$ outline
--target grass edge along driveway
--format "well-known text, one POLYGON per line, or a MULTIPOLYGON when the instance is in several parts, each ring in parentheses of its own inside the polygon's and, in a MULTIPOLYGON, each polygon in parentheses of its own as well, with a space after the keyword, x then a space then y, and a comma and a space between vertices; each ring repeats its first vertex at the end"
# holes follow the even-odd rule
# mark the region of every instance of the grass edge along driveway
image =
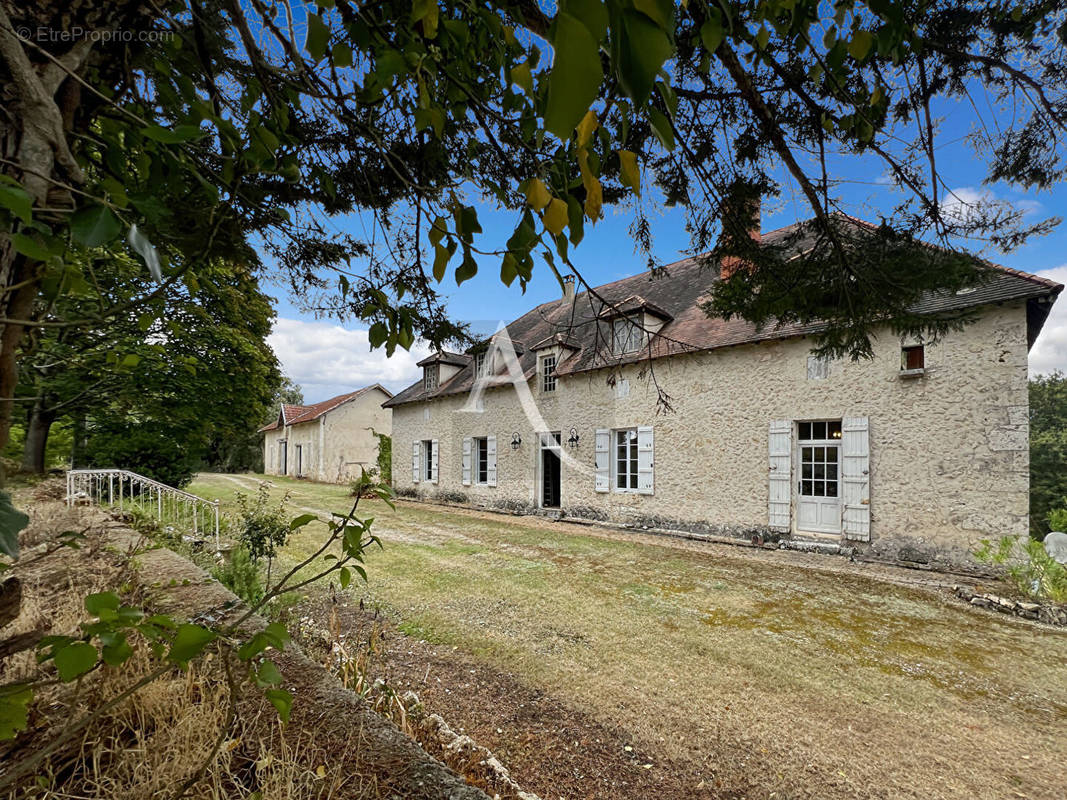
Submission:
MULTIPOLYGON (((599 535, 565 524, 402 502, 394 512, 378 502, 360 505, 386 546, 368 557, 369 584, 349 589, 397 614, 403 631, 458 648, 611 724, 622 726, 651 751, 701 765, 710 781, 738 770, 762 774, 766 796, 856 797, 1059 798, 1067 749, 1067 635, 964 609, 942 597, 841 571, 800 568, 771 553, 757 559, 717 546, 638 543, 626 535, 599 535)), ((338 511, 350 504, 346 488, 271 477, 276 493, 290 491, 294 510, 338 511)), ((234 489, 254 490, 256 476, 201 475, 190 490, 231 504, 234 489)), ((294 537, 283 560, 312 552, 324 529, 312 526, 294 537)))

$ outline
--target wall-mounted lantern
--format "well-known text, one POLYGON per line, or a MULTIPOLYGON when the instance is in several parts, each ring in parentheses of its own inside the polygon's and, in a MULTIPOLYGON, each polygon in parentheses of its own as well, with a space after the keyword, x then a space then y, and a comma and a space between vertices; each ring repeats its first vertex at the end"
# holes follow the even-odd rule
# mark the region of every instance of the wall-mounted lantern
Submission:
POLYGON ((513 450, 516 450, 520 447, 522 440, 520 435, 517 431, 512 434, 510 445, 513 450))
POLYGON ((570 435, 567 441, 568 446, 575 450, 578 446, 580 437, 576 428, 572 427, 570 430, 570 435))

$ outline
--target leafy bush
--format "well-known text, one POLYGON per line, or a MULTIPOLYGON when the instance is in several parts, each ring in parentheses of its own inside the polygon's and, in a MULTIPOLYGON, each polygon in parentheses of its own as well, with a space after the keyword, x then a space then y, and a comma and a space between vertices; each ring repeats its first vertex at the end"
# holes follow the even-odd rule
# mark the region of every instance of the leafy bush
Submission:
POLYGON ((388 485, 392 485, 392 441, 390 435, 374 433, 378 440, 378 455, 377 460, 378 472, 381 484, 388 485))
POLYGON ((1050 510, 1047 517, 1050 530, 1054 531, 1067 532, 1067 498, 1063 499, 1063 507, 1057 508, 1050 510))
POLYGON ((85 448, 86 466, 102 468, 116 468, 129 470, 177 488, 183 487, 191 481, 199 461, 192 449, 169 432, 150 425, 129 424, 120 426, 110 426, 93 429, 85 448))
POLYGON ((246 549, 252 561, 257 562, 264 558, 273 559, 279 547, 284 546, 290 534, 290 526, 286 510, 290 497, 287 492, 275 507, 270 507, 270 491, 267 483, 261 483, 253 500, 243 493, 236 493, 236 500, 239 510, 238 519, 233 523, 232 532, 246 549))
POLYGON ((228 560, 213 571, 213 576, 249 605, 257 603, 264 595, 265 585, 258 566, 250 554, 248 548, 243 545, 238 545, 232 551, 228 560))
POLYGON ((1067 602, 1067 568, 1048 555, 1042 543, 1031 539, 1022 540, 1006 536, 1001 538, 995 546, 990 540, 983 540, 975 555, 978 560, 997 566, 1003 566, 1008 577, 1021 593, 1033 599, 1048 600, 1058 603, 1067 602))

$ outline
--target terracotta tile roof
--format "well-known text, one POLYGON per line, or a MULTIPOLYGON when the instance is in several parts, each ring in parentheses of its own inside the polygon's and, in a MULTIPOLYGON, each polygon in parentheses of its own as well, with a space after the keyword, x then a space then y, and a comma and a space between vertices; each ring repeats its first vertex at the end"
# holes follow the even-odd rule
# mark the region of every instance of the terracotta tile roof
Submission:
MULTIPOLYGON (((817 333, 822 324, 767 326, 761 330, 744 320, 709 317, 701 307, 710 297, 719 278, 718 263, 710 258, 688 258, 676 262, 654 272, 647 271, 597 287, 595 292, 603 301, 586 292, 578 293, 572 303, 561 299, 541 304, 506 326, 505 331, 515 343, 520 367, 528 380, 537 370, 536 346, 562 332, 580 348, 564 354, 555 369, 561 376, 648 358, 648 348, 621 358, 610 355, 610 325, 604 318, 606 312, 628 310, 639 305, 657 310, 666 321, 653 341, 653 358, 756 342, 796 337, 817 333)), ((975 288, 959 293, 933 293, 921 300, 918 309, 920 313, 935 313, 1018 299, 1054 297, 1064 288, 1052 280, 985 262, 994 271, 991 278, 975 288)), ((469 391, 474 383, 473 368, 463 368, 435 391, 426 392, 421 381, 407 388, 382 405, 388 407, 469 391)), ((801 256, 815 241, 807 223, 796 223, 761 235, 763 243, 787 246, 801 256)), ((1030 337, 1032 342, 1047 314, 1047 308, 1030 315, 1030 337)), ((511 380, 505 373, 486 379, 487 386, 508 384, 511 380)), ((843 221, 872 231, 877 226, 839 214, 843 221)))
POLYGON ((278 419, 259 429, 259 433, 287 426, 313 421, 330 411, 347 402, 356 398, 373 389, 380 389, 389 399, 394 396, 380 384, 374 384, 315 404, 305 405, 282 404, 281 411, 278 419))

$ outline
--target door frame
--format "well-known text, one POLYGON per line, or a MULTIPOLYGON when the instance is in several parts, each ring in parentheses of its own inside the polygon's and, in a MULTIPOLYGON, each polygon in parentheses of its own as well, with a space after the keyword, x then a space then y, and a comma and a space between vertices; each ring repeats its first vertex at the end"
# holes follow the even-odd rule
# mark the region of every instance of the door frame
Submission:
POLYGON ((287 475, 288 462, 287 439, 279 439, 280 473, 282 475, 287 475))
POLYGON ((537 507, 553 509, 562 507, 562 448, 561 431, 549 431, 537 433, 538 440, 536 474, 536 484, 535 488, 537 507), (544 454, 546 450, 555 451, 559 464, 559 471, 557 477, 558 482, 557 493, 560 503, 556 506, 546 506, 544 502, 544 454), (546 437, 555 437, 555 443, 545 446, 546 437))
POLYGON ((842 418, 831 418, 793 420, 793 452, 791 460, 791 483, 792 527, 793 533, 815 536, 840 537, 843 533, 842 464, 842 438, 831 438, 799 440, 799 424, 811 422, 818 423, 823 422, 827 423, 834 422, 842 425, 842 418), (838 512, 836 529, 832 531, 822 530, 813 530, 801 527, 800 514, 800 506, 801 498, 800 485, 803 479, 802 468, 802 450, 804 446, 819 447, 833 447, 838 451, 837 470, 837 500, 838 512))

